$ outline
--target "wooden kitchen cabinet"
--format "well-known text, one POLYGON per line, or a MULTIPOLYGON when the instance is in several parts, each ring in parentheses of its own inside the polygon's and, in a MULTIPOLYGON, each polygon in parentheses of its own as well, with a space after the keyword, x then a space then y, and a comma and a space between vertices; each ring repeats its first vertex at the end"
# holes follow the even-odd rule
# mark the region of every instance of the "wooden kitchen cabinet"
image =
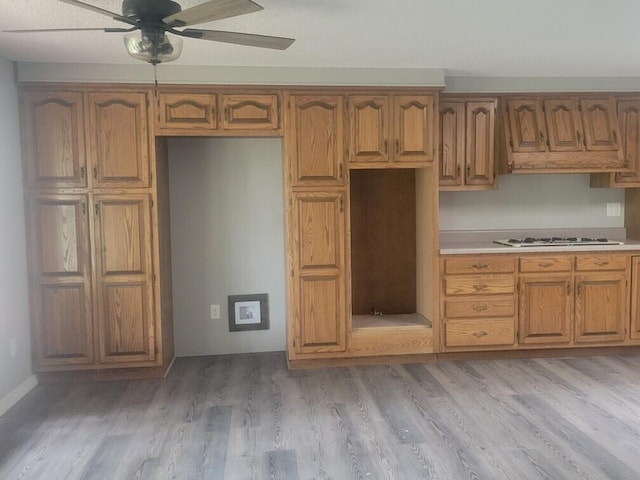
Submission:
POLYGON ((440 190, 483 190, 495 188, 495 151, 496 131, 495 127, 497 103, 497 99, 460 99, 444 97, 440 103, 440 129, 439 182, 440 190))
POLYGON ((345 193, 340 191, 333 192, 293 192, 290 224, 293 235, 292 268, 290 284, 290 296, 292 300, 292 329, 290 333, 294 352, 298 354, 323 354, 346 351, 346 322, 347 314, 345 293, 346 289, 345 230, 345 193))
POLYGON ((444 351, 486 350, 513 348, 515 340, 515 318, 516 312, 515 281, 515 259, 511 256, 488 255, 480 257, 451 255, 444 258, 441 264, 443 291, 441 303, 441 316, 443 320, 442 343, 444 351))
POLYGON ((524 344, 546 345, 558 344, 624 342, 629 317, 628 308, 628 296, 629 258, 627 254, 604 254, 600 255, 592 254, 579 255, 529 256, 520 258, 519 297, 519 343, 524 344))
POLYGON ((345 144, 344 123, 344 101, 342 95, 321 95, 295 94, 286 97, 289 123, 286 145, 287 166, 289 181, 292 187, 305 186, 344 186, 346 175, 344 161, 345 144))
POLYGON ((554 95, 550 94, 530 97, 506 96, 504 104, 504 136, 506 143, 505 173, 582 172, 611 172, 628 169, 619 140, 620 136, 615 101, 612 96, 593 96, 554 95))
POLYGON ((623 188, 634 187, 640 187, 640 97, 634 96, 625 96, 617 99, 617 113, 620 132, 620 141, 622 150, 624 154, 625 162, 629 166, 629 171, 597 174, 591 174, 591 187, 600 187, 610 188, 619 187, 623 188))
POLYGON ((88 201, 88 195, 34 195, 27 203, 27 225, 29 248, 30 289, 33 339, 33 356, 36 369, 60 366, 87 365, 94 361, 93 330, 93 313, 88 201))
POLYGON ((433 161, 434 100, 433 95, 363 95, 355 94, 348 96, 349 128, 349 159, 351 167, 371 168, 414 167, 424 166, 433 161))
POLYGON ((93 207, 96 254, 96 305, 99 342, 99 361, 104 364, 141 362, 152 365, 155 359, 154 309, 152 284, 153 278, 151 247, 151 207, 149 195, 144 194, 127 194, 123 195, 95 195, 93 207))
POLYGON ((281 107, 281 93, 273 90, 258 90, 254 92, 235 92, 220 88, 170 89, 164 88, 158 93, 157 108, 157 129, 160 134, 170 136, 282 136, 281 107))
POLYGON ((631 289, 630 293, 631 297, 631 310, 630 333, 629 338, 636 343, 640 340, 640 256, 633 256, 631 260, 632 261, 631 268, 631 289))
POLYGON ((85 152, 84 131, 85 133, 83 93, 79 91, 53 91, 27 90, 22 94, 23 152, 26 173, 25 184, 31 188, 82 188, 87 186, 87 160, 85 152))
POLYGON ((87 144, 89 155, 92 160, 92 185, 96 188, 137 188, 149 186, 149 146, 147 105, 149 95, 145 92, 88 92, 87 97, 87 113, 88 117, 87 144))

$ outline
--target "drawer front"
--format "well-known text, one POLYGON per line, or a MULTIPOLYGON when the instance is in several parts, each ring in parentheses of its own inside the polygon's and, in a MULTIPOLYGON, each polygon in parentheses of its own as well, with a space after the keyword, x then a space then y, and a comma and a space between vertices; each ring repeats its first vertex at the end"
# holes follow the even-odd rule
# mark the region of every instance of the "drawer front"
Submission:
POLYGON ((595 271, 602 270, 600 271, 613 270, 625 270, 627 266, 628 255, 586 255, 576 257, 576 271, 595 271))
POLYGON ((515 340, 515 323, 513 318, 507 319, 465 320, 453 320, 445 323, 445 346, 450 347, 471 347, 486 346, 513 345, 515 340))
POLYGON ((505 294, 514 293, 514 277, 511 275, 464 275, 459 276, 445 276, 445 286, 444 290, 446 296, 467 295, 505 294))
POLYGON ((446 258, 444 261, 444 270, 446 274, 487 273, 510 273, 515 271, 515 262, 513 257, 478 256, 473 258, 446 258))
POLYGON ((541 256, 539 257, 524 257, 520 258, 520 272, 526 273, 533 272, 543 272, 550 271, 554 272, 563 271, 571 271, 573 256, 541 256))
POLYGON ((515 317, 515 296, 488 296, 486 297, 458 298, 449 298, 445 299, 443 316, 446 318, 471 318, 494 317, 515 317))

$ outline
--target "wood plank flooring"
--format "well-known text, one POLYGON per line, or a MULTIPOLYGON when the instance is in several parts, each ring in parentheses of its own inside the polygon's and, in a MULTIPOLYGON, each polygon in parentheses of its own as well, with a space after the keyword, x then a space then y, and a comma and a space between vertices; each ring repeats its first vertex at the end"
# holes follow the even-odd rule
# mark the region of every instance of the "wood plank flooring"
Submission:
POLYGON ((0 479, 92 480, 97 479, 224 479, 343 480, 484 479, 495 480, 640 479, 640 356, 453 362, 288 371, 283 353, 178 359, 166 380, 40 385, 0 419, 0 479))

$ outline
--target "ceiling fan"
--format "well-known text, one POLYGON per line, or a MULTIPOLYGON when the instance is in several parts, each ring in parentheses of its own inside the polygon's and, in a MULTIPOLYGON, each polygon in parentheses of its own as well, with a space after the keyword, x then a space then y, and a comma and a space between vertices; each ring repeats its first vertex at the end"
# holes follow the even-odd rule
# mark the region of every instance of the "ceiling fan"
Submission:
POLYGON ((127 51, 134 58, 146 61, 154 65, 164 62, 172 61, 178 58, 182 50, 182 41, 179 37, 184 37, 265 48, 284 50, 293 43, 295 39, 244 33, 198 29, 184 27, 241 15, 263 10, 261 6, 250 0, 211 0, 184 10, 177 2, 170 0, 123 0, 121 15, 78 0, 58 0, 65 3, 101 14, 128 25, 128 28, 78 28, 9 30, 5 32, 24 33, 66 31, 97 31, 126 33, 124 40, 127 51), (178 37, 170 37, 167 33, 173 34, 178 37))

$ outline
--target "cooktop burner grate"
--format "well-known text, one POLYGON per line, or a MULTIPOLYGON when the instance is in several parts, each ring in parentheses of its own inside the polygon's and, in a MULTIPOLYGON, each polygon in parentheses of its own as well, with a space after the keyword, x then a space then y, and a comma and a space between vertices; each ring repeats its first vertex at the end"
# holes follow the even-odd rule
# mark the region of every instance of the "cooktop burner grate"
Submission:
POLYGON ((577 237, 551 237, 528 237, 520 239, 500 239, 494 240, 494 243, 514 247, 557 246, 578 246, 601 245, 621 245, 625 242, 603 238, 577 237))

